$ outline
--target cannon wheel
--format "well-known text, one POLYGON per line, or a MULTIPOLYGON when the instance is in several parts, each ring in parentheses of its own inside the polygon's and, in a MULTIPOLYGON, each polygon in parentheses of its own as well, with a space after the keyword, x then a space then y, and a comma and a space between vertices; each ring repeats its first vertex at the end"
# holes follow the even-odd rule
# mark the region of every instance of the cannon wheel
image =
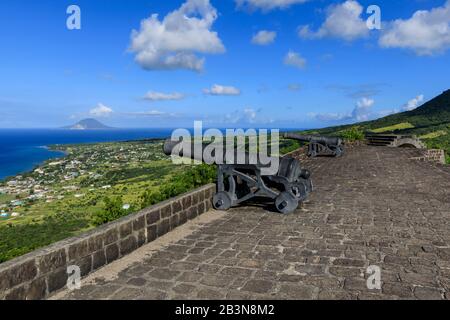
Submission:
POLYGON ((342 156, 344 152, 341 146, 338 146, 336 149, 335 153, 336 157, 340 157, 342 156))
POLYGON ((317 157, 317 152, 315 150, 311 150, 308 154, 308 157, 313 158, 317 157))
POLYGON ((309 192, 308 187, 306 184, 308 182, 298 181, 292 185, 290 189, 291 192, 299 202, 300 202, 304 201, 307 197, 309 192))
POLYGON ((277 209, 280 213, 286 214, 294 212, 297 208, 299 203, 295 196, 288 192, 282 192, 275 200, 275 205, 277 209))
POLYGON ((232 204, 232 200, 230 196, 227 192, 221 191, 214 195, 213 200, 213 205, 216 210, 226 211, 227 210, 231 208, 232 204))

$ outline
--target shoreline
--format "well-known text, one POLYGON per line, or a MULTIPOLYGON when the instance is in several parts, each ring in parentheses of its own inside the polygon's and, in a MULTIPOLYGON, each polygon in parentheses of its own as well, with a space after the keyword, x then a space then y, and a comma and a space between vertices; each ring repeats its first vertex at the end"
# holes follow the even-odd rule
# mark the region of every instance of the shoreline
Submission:
POLYGON ((30 169, 26 169, 22 171, 16 173, 12 175, 10 175, 0 178, 0 184, 6 183, 9 180, 13 178, 18 176, 27 174, 32 172, 40 167, 48 161, 54 159, 58 159, 66 157, 69 154, 65 152, 60 150, 53 150, 47 146, 35 146, 30 148, 38 148, 45 149, 50 152, 59 153, 61 153, 61 156, 55 156, 57 155, 48 158, 42 161, 38 164, 32 165, 34 166, 30 169))
POLYGON ((109 141, 99 142, 86 142, 74 143, 58 144, 54 144, 34 146, 30 146, 30 148, 43 149, 47 150, 47 151, 55 153, 59 153, 61 155, 55 155, 48 158, 35 165, 30 169, 26 169, 17 173, 0 178, 0 185, 3 184, 17 176, 24 175, 31 173, 35 170, 44 165, 48 162, 52 160, 58 159, 62 159, 66 157, 71 153, 66 150, 61 150, 56 147, 62 147, 74 145, 90 145, 112 143, 119 143, 142 142, 153 142, 157 141, 164 140, 164 138, 142 138, 144 139, 126 140, 109 141))

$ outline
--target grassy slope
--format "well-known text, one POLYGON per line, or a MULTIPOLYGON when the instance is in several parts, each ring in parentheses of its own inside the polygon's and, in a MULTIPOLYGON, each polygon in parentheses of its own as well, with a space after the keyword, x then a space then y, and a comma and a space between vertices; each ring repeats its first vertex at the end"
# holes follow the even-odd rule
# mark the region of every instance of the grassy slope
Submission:
POLYGON ((439 148, 445 150, 449 159, 450 155, 450 89, 440 95, 429 101, 420 107, 412 111, 404 112, 392 115, 375 120, 356 124, 332 127, 310 131, 322 134, 338 135, 344 130, 356 125, 362 129, 368 131, 402 134, 412 134, 422 138, 429 148, 439 148))

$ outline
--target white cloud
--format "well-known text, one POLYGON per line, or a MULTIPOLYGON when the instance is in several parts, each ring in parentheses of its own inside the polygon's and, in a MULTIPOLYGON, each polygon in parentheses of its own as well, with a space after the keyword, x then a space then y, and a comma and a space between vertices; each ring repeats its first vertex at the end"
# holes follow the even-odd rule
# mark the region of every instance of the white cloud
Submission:
POLYGON ((425 10, 416 11, 410 19, 398 19, 388 24, 387 29, 383 33, 379 40, 380 46, 386 48, 400 48, 412 50, 419 55, 431 55, 441 53, 450 47, 450 0, 444 6, 435 8, 429 11, 425 10))
POLYGON ((371 99, 364 97, 357 101, 356 105, 352 113, 352 119, 356 120, 357 121, 368 121, 371 114, 371 109, 375 102, 373 99, 371 99))
POLYGON ((225 121, 229 123, 247 123, 251 124, 256 123, 268 123, 273 122, 269 119, 262 119, 260 116, 261 111, 262 113, 262 108, 256 109, 249 107, 242 110, 243 111, 237 110, 233 112, 225 115, 225 121))
POLYGON ((180 100, 184 98, 185 97, 183 94, 179 93, 164 93, 149 91, 144 97, 145 100, 154 101, 163 101, 176 100, 180 100))
POLYGON ((260 45, 266 45, 270 44, 274 42, 277 35, 277 33, 273 31, 262 30, 257 33, 257 34, 253 36, 252 41, 253 44, 260 45))
POLYGON ((230 95, 228 96, 235 95, 240 95, 241 93, 241 91, 239 89, 232 86, 225 86, 214 84, 211 89, 205 89, 203 90, 204 94, 213 95, 230 95))
POLYGON ((372 108, 375 102, 374 100, 365 97, 358 100, 352 112, 350 113, 309 113, 308 116, 317 120, 326 122, 333 121, 366 121, 370 119, 373 115, 372 108))
POLYGON ((392 109, 388 110, 383 110, 377 113, 381 117, 385 116, 402 112, 410 111, 414 110, 420 106, 424 100, 424 95, 422 94, 416 97, 411 99, 401 107, 399 108, 392 109))
POLYGON ((257 116, 257 111, 253 109, 249 108, 245 108, 247 109, 244 109, 244 113, 245 117, 246 118, 248 122, 253 123, 255 120, 257 116))
POLYGON ((309 25, 300 26, 298 33, 301 38, 312 39, 328 37, 340 38, 349 41, 368 36, 369 30, 366 24, 366 21, 362 19, 363 8, 357 1, 351 0, 344 1, 344 3, 330 6, 327 10, 327 18, 320 28, 316 31, 312 31, 309 25))
POLYGON ((421 105, 424 100, 424 95, 422 94, 410 100, 403 106, 402 111, 411 111, 417 108, 421 105))
POLYGON ((168 14, 160 21, 156 13, 141 22, 140 31, 132 30, 130 50, 136 54, 135 61, 145 69, 152 70, 161 70, 184 69, 196 71, 202 71, 205 59, 197 56, 196 53, 212 54, 223 53, 225 49, 217 33, 210 29, 217 18, 217 10, 210 4, 209 0, 187 0, 180 8, 168 14))
POLYGON ((357 122, 366 121, 377 118, 383 117, 401 112, 410 111, 415 109, 421 105, 424 100, 424 96, 422 94, 410 100, 400 108, 393 109, 389 110, 383 110, 375 112, 371 109, 376 102, 372 99, 365 97, 362 98, 357 101, 355 107, 351 113, 309 113, 308 116, 317 120, 326 122, 335 121, 353 121, 357 122))
POLYGON ((289 51, 285 57, 284 60, 284 64, 290 66, 296 67, 302 69, 305 67, 306 63, 306 59, 305 59, 298 53, 291 51, 289 51))
POLYGON ((113 112, 113 110, 109 107, 101 103, 97 103, 99 104, 94 108, 89 111, 90 115, 98 117, 106 117, 112 114, 113 112))
POLYGON ((247 8, 252 10, 259 9, 266 12, 275 9, 284 9, 290 7, 291 5, 303 3, 307 2, 309 0, 235 0, 236 4, 237 4, 238 8, 247 8))

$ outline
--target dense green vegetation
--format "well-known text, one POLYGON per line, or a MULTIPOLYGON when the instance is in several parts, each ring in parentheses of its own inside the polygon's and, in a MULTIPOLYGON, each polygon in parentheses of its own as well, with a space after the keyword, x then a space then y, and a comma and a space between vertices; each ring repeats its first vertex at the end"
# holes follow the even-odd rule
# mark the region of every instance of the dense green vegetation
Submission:
POLYGON ((350 128, 342 131, 340 134, 341 137, 348 141, 352 141, 351 142, 355 141, 359 141, 364 139, 365 135, 364 131, 359 127, 358 126, 354 126, 350 128))
POLYGON ((130 212, 128 208, 128 210, 124 208, 124 204, 122 198, 122 197, 117 196, 112 198, 106 197, 104 200, 104 205, 103 210, 97 212, 93 215, 92 220, 93 225, 97 226, 116 220, 129 214, 130 212))
POLYGON ((279 149, 280 147, 280 154, 286 154, 294 151, 300 148, 301 146, 301 142, 295 140, 283 139, 280 141, 279 149))
POLYGON ((188 170, 176 176, 168 183, 155 190, 149 190, 143 193, 141 198, 142 200, 142 207, 145 207, 156 204, 165 200, 179 195, 193 189, 215 181, 216 177, 216 166, 202 164, 197 166, 192 167, 188 170))
POLYGON ((18 224, 16 225, 10 224, 0 227, 0 263, 11 259, 55 242, 77 234, 89 228, 89 218, 82 214, 60 213, 51 213, 39 222, 34 222, 26 224, 18 224))

